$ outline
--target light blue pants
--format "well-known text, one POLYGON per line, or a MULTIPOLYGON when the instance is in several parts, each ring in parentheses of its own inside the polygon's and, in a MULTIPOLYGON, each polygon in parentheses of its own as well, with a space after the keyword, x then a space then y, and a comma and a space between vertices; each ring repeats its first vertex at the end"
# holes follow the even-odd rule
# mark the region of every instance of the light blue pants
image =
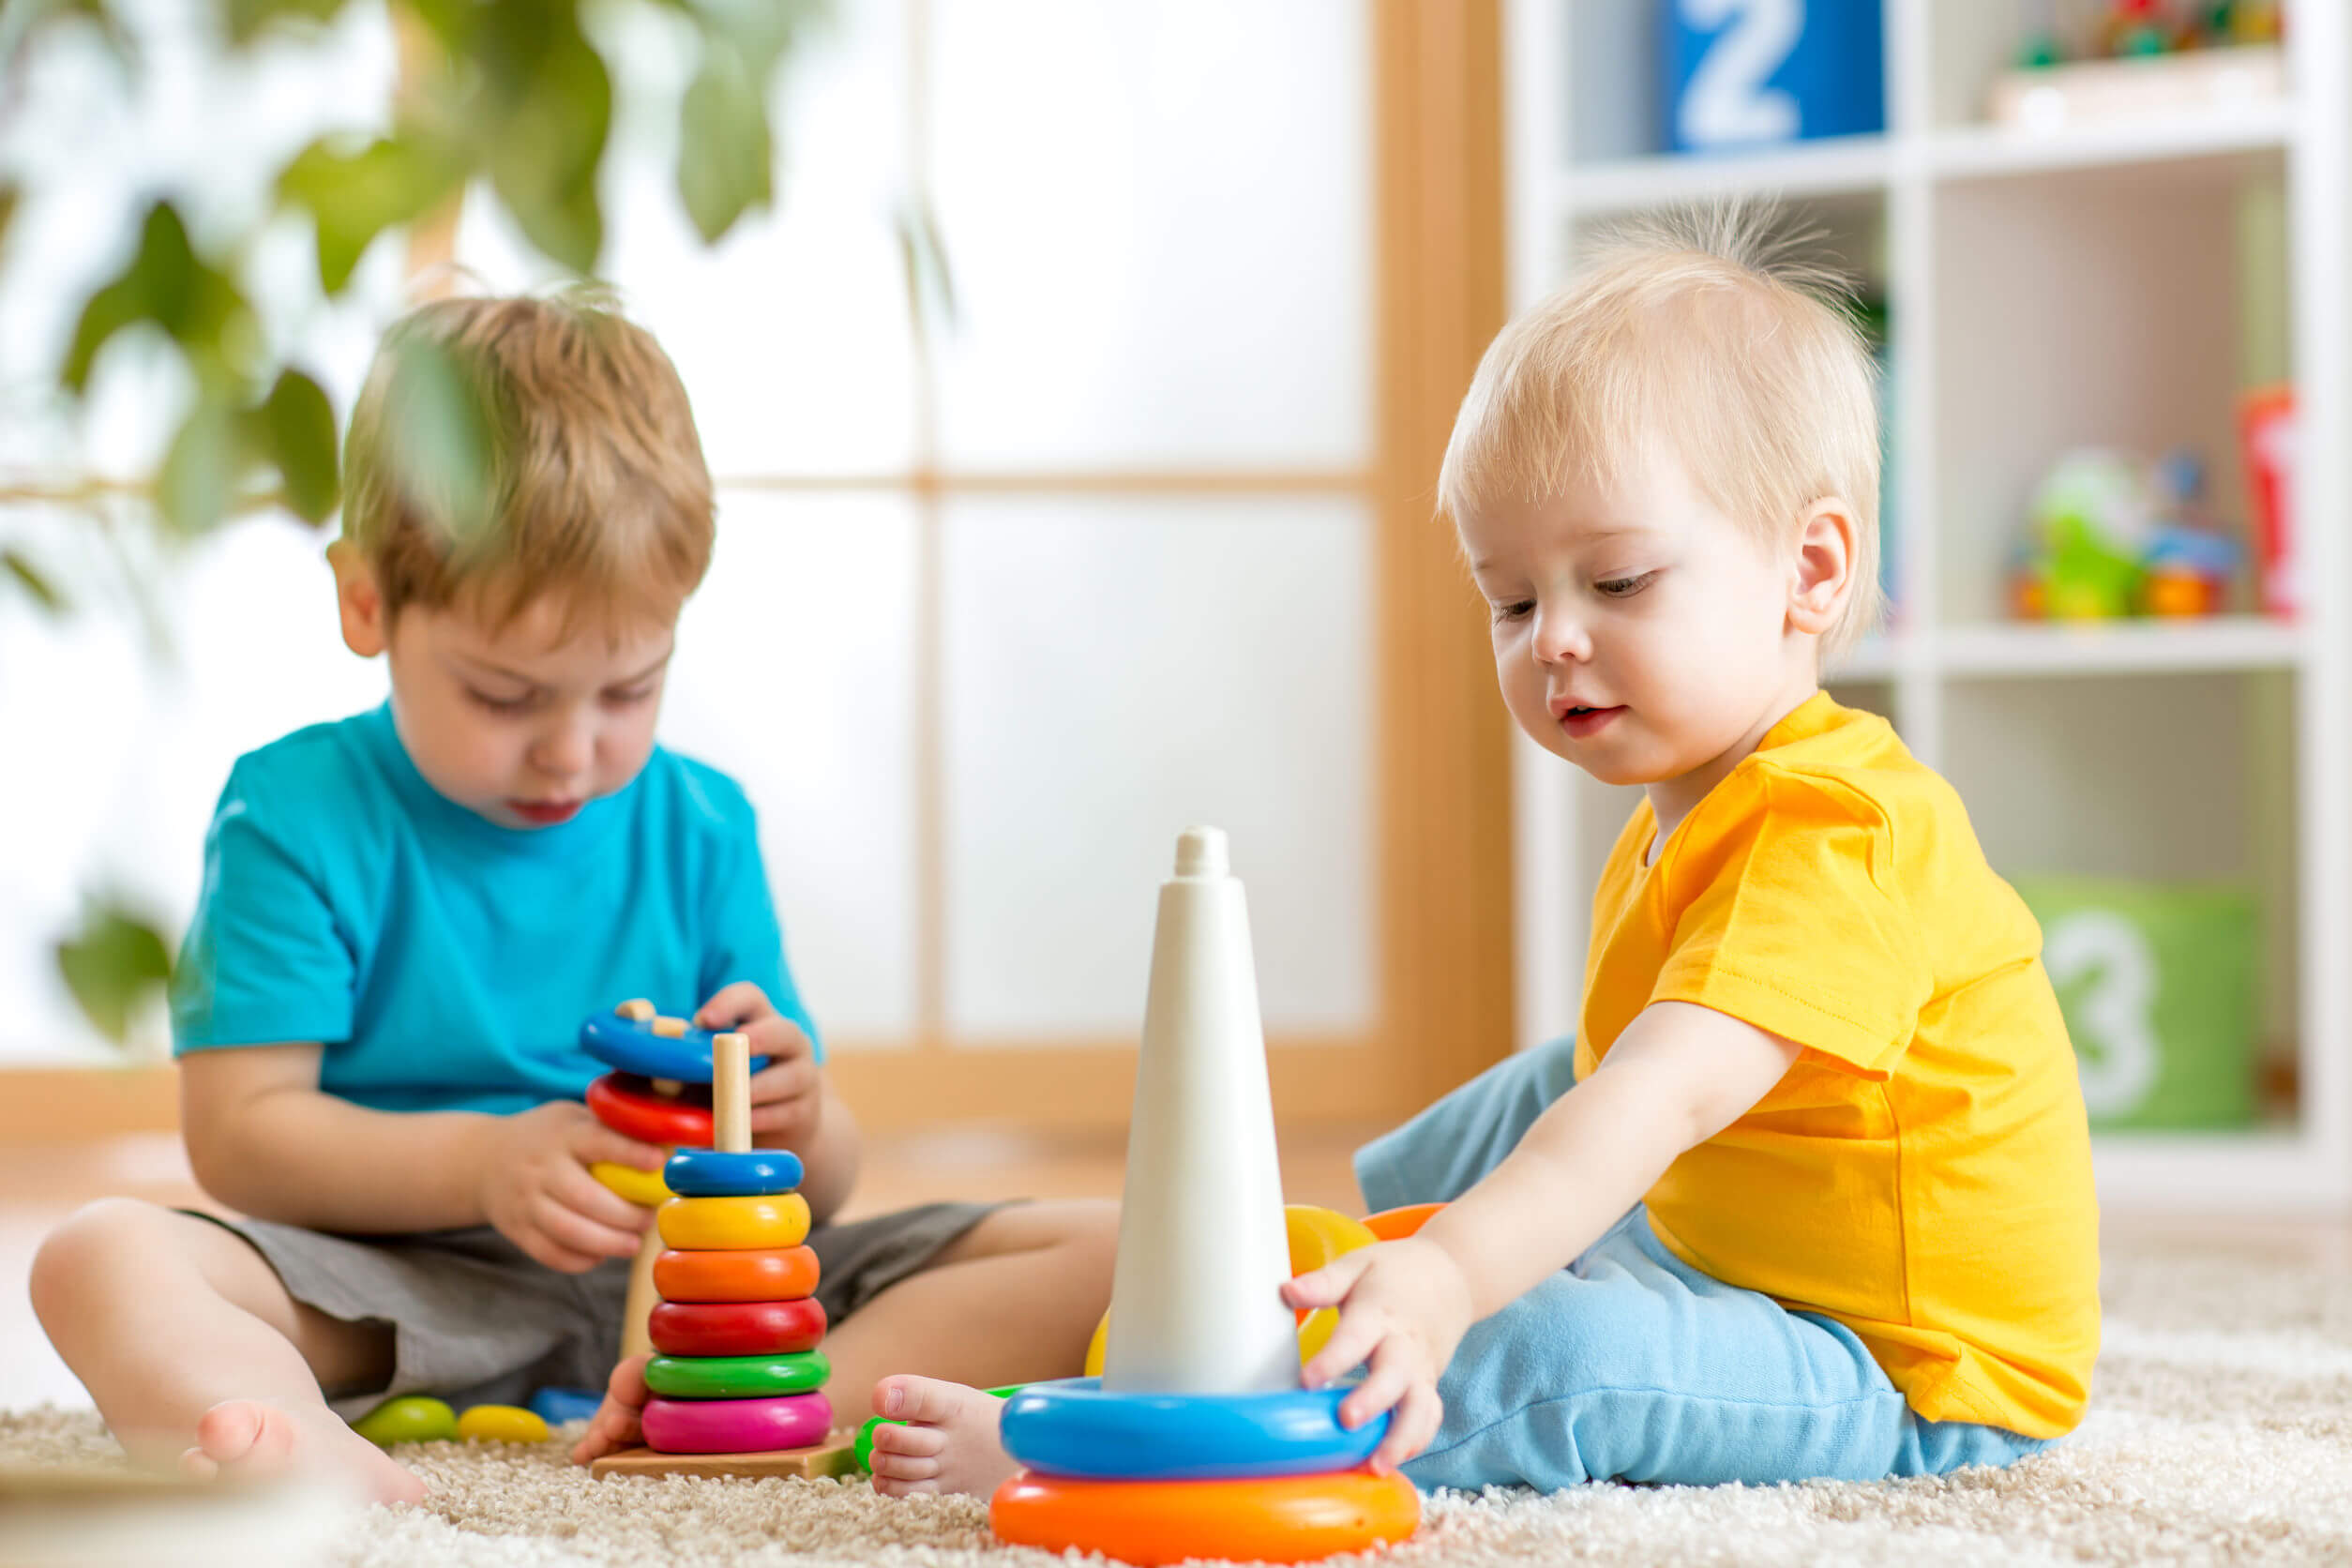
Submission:
MULTIPOLYGON (((1444 1422, 1427 1450, 1403 1468, 1422 1488, 1523 1485, 1549 1490, 1598 1479, 1695 1485, 1934 1475, 1969 1465, 2004 1466, 2047 1444, 1992 1426, 1920 1419, 1849 1329, 1701 1274, 1666 1251, 1637 1205, 1572 1264, 1470 1329, 1440 1381, 1444 1422)), ((1356 1153, 1356 1174, 1372 1210, 1456 1198, 1501 1160, 1543 1110, 1573 1084, 1573 1045, 1564 1040, 1510 1058, 1356 1153)))

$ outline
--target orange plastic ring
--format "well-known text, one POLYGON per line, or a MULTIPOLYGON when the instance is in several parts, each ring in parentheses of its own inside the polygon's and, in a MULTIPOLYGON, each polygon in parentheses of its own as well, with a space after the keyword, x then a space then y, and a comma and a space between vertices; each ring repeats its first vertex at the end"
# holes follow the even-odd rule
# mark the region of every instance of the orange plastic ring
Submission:
POLYGON ((1364 1226, 1381 1241, 1400 1240, 1416 1234, 1425 1223, 1446 1205, 1440 1201, 1402 1206, 1371 1214, 1363 1221, 1364 1226))
POLYGON ((1298 1562, 1393 1544, 1412 1534, 1420 1520, 1419 1494, 1401 1474, 1357 1470, 1321 1474, 1235 1480, 1146 1482, 1079 1480, 1018 1471, 998 1489, 990 1506, 990 1527, 1002 1541, 1056 1551, 1078 1548, 1139 1565, 1173 1564, 1191 1559, 1298 1562))
POLYGON ((813 1296, 820 1279, 819 1260, 812 1248, 801 1245, 786 1248, 726 1251, 665 1250, 657 1256, 652 1272, 656 1291, 664 1301, 696 1303, 782 1301, 813 1296))

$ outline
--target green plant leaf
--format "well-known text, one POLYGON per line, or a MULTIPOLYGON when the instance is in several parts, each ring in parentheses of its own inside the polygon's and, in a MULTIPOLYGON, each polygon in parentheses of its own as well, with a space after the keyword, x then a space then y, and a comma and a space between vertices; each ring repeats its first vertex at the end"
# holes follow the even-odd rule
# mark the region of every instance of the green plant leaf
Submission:
POLYGON ((0 566, 4 566, 11 578, 44 609, 53 613, 65 611, 67 606, 64 596, 20 550, 12 547, 0 550, 0 566))
POLYGON ((253 334, 249 309, 228 278, 197 258, 177 213, 168 202, 158 202, 147 210, 137 252, 119 275, 90 296, 78 322, 60 378, 71 392, 83 393, 98 354, 116 332, 134 323, 152 320, 183 347, 202 380, 249 349, 253 334))
POLYGON ((80 929, 55 946, 56 969, 85 1017, 98 1030, 118 1044, 125 1040, 133 1013, 151 996, 168 984, 173 969, 167 944, 154 927, 113 905, 100 903, 86 912, 80 929))
POLYGON ((770 202, 773 194, 773 142, 764 101, 741 55, 729 47, 706 47, 701 66, 681 104, 678 188, 687 212, 705 243, 716 243, 749 207, 770 202))
POLYGON ((226 515, 247 446, 236 413, 216 398, 203 397, 184 419, 170 446, 158 477, 158 505, 166 523, 184 535, 194 535, 210 528, 226 515))
POLYGON ((389 348, 393 360, 384 415, 388 433, 384 447, 395 485, 411 505, 449 529, 460 552, 479 543, 494 517, 496 477, 493 442, 494 414, 479 378, 448 348, 419 334, 399 337, 389 348))
POLYGON ((483 127, 489 142, 487 158, 493 187, 529 241, 550 258, 582 274, 592 273, 601 253, 603 228, 596 179, 610 128, 612 88, 604 63, 580 33, 571 6, 550 7, 542 2, 487 7, 479 54, 493 112, 493 123, 483 127))
POLYGON ((226 18, 232 41, 243 47, 271 26, 286 23, 324 23, 332 21, 344 8, 346 0, 226 0, 226 18))
POLYGON ((314 380, 301 372, 290 369, 282 372, 259 411, 264 445, 282 475, 286 503, 296 514, 314 525, 324 522, 340 501, 336 416, 328 397, 314 380))
POLYGON ((277 185, 280 200, 307 209, 315 219, 319 274, 323 289, 330 295, 341 293, 369 244, 386 228, 413 221, 459 188, 468 171, 464 159, 441 139, 409 125, 355 151, 344 151, 328 138, 308 145, 287 167, 277 185))

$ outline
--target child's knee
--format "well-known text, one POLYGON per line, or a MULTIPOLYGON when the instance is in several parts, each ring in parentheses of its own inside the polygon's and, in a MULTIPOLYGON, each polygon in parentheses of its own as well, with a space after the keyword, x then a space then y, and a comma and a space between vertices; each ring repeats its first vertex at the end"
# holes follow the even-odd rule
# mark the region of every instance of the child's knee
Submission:
POLYGON ((71 1214, 44 1239, 36 1252, 28 1283, 35 1312, 46 1325, 53 1325, 61 1314, 71 1312, 96 1289, 111 1289, 126 1271, 151 1257, 162 1239, 164 1211, 135 1199, 109 1198, 91 1202, 71 1214))

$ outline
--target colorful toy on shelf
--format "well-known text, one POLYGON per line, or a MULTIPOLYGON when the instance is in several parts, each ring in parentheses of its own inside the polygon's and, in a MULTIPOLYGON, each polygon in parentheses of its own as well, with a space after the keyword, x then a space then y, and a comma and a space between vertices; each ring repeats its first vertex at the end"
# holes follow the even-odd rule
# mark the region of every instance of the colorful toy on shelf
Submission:
MULTIPOLYGON (((656 1225, 641 1252, 625 1325, 624 1355, 651 1350, 644 1373, 650 1395, 641 1419, 645 1446, 596 1459, 592 1474, 841 1475, 856 1468, 854 1445, 833 1430, 833 1410, 823 1389, 831 1369, 821 1345, 827 1324, 814 1292, 820 1275, 815 1256, 806 1245, 811 1213, 798 1190, 803 1166, 790 1152, 752 1149, 749 1129, 749 1045, 742 1033, 696 1032, 635 1002, 582 1026, 581 1045, 617 1070, 591 1086, 588 1102, 607 1125, 651 1141, 677 1142, 661 1173, 656 1225), (696 1104, 693 1087, 708 1084, 710 1106, 696 1104)), ((605 1180, 626 1198, 648 1172, 605 1180)))
POLYGON ((2083 449, 2066 453, 2055 463, 2034 493, 2028 528, 2012 565, 2011 604, 2019 618, 2073 621, 2113 619, 2134 615, 2201 616, 2222 610, 2242 552, 2203 510, 2204 465, 2194 454, 2178 450, 2152 467, 2112 450, 2083 449))
POLYGON ((1180 837, 1174 875, 1161 889, 1135 1096, 1111 1311, 1105 1322, 1101 1376, 1030 1385, 1009 1396, 1000 1428, 1006 1450, 1023 1467, 994 1494, 989 1519, 1001 1539, 1052 1550, 1100 1551, 1136 1564, 1173 1563, 1190 1558, 1301 1561, 1401 1541, 1419 1526, 1418 1493, 1403 1476, 1364 1468, 1388 1425, 1385 1415, 1351 1432, 1336 1417, 1344 1389, 1301 1387, 1298 1317, 1280 1302, 1279 1285, 1304 1253, 1320 1261, 1375 1239, 1369 1228, 1327 1211, 1284 1209, 1243 887, 1229 871, 1224 834, 1198 827, 1180 837))
POLYGON ((2286 83, 2278 0, 2235 0, 2181 8, 2161 0, 2109 0, 2101 15, 2061 29, 2050 0, 2043 0, 2020 38, 2013 68, 1996 76, 1987 93, 1986 116, 1995 123, 2043 133, 2077 126, 2198 111, 2221 113, 2284 97, 2286 83))

